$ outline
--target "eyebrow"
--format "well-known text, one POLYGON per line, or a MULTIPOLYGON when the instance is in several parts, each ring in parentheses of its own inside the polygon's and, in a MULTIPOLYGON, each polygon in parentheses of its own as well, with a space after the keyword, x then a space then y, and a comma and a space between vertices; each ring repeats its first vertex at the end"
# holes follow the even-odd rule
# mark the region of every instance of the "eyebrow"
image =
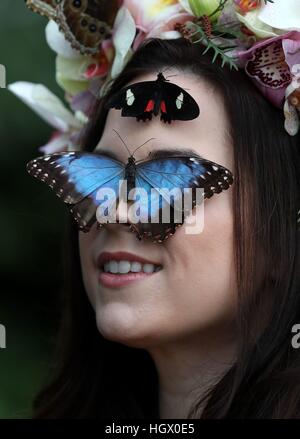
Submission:
MULTIPOLYGON (((156 159, 175 156, 185 156, 187 155, 201 159, 206 159, 194 150, 185 148, 181 149, 172 147, 174 148, 168 148, 160 149, 153 151, 152 151, 148 154, 148 158, 151 159, 156 159)), ((117 154, 112 151, 106 151, 98 150, 97 152, 98 154, 102 154, 107 156, 118 161, 120 160, 117 154)))

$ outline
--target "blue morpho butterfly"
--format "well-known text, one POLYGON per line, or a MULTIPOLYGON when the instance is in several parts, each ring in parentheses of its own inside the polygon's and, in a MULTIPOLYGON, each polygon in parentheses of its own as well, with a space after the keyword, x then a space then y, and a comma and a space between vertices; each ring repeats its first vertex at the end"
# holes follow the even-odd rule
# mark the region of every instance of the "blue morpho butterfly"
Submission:
POLYGON ((159 72, 155 81, 147 81, 135 83, 123 88, 112 96, 107 103, 107 108, 123 109, 121 115, 125 117, 136 117, 138 121, 142 121, 151 120, 153 113, 156 117, 160 112, 162 121, 170 123, 173 120, 181 120, 183 121, 195 119, 199 116, 200 112, 198 104, 190 94, 182 88, 175 84, 171 83, 164 76, 162 72, 159 72))
POLYGON ((229 188, 233 181, 233 174, 223 166, 194 155, 175 150, 165 150, 155 151, 152 159, 135 161, 134 154, 139 147, 131 154, 124 143, 130 155, 126 164, 111 157, 109 153, 67 152, 48 155, 34 159, 27 164, 27 170, 29 174, 46 183, 69 208, 74 218, 77 222, 80 230, 88 232, 93 224, 97 222, 96 211, 105 199, 97 197, 98 189, 108 188, 113 190, 115 194, 119 194, 119 180, 126 180, 128 193, 132 188, 142 188, 148 197, 140 198, 140 209, 146 209, 148 222, 138 222, 130 225, 130 230, 136 233, 138 239, 148 238, 155 242, 162 242, 171 235, 175 233, 176 228, 183 224, 185 217, 191 210, 183 212, 180 222, 174 220, 174 207, 175 199, 166 199, 160 188, 172 189, 177 188, 179 193, 183 193, 185 188, 191 188, 193 192, 193 207, 195 203, 195 188, 203 188, 203 198, 210 198, 214 193, 218 193, 229 188), (164 207, 170 208, 170 215, 168 223, 163 222, 161 212, 164 207), (151 222, 150 215, 158 215, 159 220, 157 223, 151 222), (153 212, 153 204, 158 212, 153 212))

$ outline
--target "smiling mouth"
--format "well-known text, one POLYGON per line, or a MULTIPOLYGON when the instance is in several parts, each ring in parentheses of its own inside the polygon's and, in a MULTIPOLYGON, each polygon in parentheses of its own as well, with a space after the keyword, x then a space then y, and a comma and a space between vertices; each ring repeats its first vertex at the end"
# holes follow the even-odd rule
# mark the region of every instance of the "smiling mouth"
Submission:
POLYGON ((99 267, 99 271, 100 271, 98 279, 99 283, 104 287, 111 289, 117 289, 128 286, 136 282, 140 282, 158 274, 158 272, 162 270, 162 266, 153 264, 143 264, 137 261, 128 261, 124 260, 118 261, 113 260, 105 262, 104 265, 99 267))
POLYGON ((101 271, 105 273, 115 274, 120 275, 125 275, 129 273, 138 273, 151 274, 160 271, 163 266, 150 263, 142 263, 138 261, 118 260, 110 260, 105 262, 105 263, 101 265, 101 271))
POLYGON ((138 255, 122 251, 116 252, 102 252, 97 259, 97 264, 99 272, 98 280, 101 285, 108 288, 117 288, 124 287, 134 282, 144 280, 153 276, 156 276, 163 268, 163 266, 155 261, 146 259, 138 255))

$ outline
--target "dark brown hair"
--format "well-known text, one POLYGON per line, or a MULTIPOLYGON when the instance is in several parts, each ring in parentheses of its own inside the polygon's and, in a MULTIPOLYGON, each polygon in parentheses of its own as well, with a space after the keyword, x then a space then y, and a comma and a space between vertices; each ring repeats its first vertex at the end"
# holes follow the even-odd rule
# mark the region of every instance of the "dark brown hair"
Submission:
MULTIPOLYGON (((238 344, 237 361, 206 396, 202 418, 300 418, 300 353, 291 346, 291 327, 300 320, 299 235, 296 222, 297 208, 299 204, 299 136, 290 137, 284 130, 283 112, 270 104, 258 91, 243 71, 231 71, 226 66, 222 68, 219 61, 212 63, 210 53, 203 55, 203 47, 184 40, 164 40, 154 39, 148 41, 139 48, 112 86, 107 96, 97 104, 87 130, 84 144, 86 150, 92 151, 101 138, 107 114, 104 103, 116 91, 143 73, 159 71, 170 66, 193 73, 214 87, 222 97, 230 122, 235 167, 233 171, 235 178, 233 190, 236 271, 238 284, 237 340, 238 344), (257 284, 257 273, 261 273, 261 283, 257 284)), ((158 417, 158 383, 156 371, 151 358, 145 350, 132 348, 103 339, 96 327, 95 316, 83 287, 79 257, 77 227, 72 223, 67 237, 68 247, 61 330, 58 337, 58 350, 50 383, 39 393, 34 406, 34 418, 86 418, 90 417, 118 419, 158 417)), ((197 418, 200 401, 196 401, 190 416, 197 418)))

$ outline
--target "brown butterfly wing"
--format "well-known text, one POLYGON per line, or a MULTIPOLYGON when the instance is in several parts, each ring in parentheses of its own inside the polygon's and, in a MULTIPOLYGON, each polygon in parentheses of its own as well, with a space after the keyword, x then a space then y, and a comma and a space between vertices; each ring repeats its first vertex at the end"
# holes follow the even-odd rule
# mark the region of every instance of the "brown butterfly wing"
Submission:
POLYGON ((94 54, 99 52, 99 48, 102 41, 110 36, 113 23, 117 13, 119 5, 119 0, 77 0, 77 3, 72 0, 65 0, 58 5, 57 12, 57 21, 61 29, 74 48, 85 54, 94 54))
POLYGON ((50 19, 55 20, 56 18, 56 13, 57 1, 55 0, 26 0, 26 4, 31 10, 47 17, 50 19))
POLYGON ((71 43, 72 47, 78 50, 83 54, 95 54, 99 51, 101 42, 110 36, 114 21, 119 8, 119 0, 27 0, 26 3, 28 7, 34 11, 46 16, 50 19, 55 20, 58 24, 60 29, 64 34, 66 39, 71 43))

